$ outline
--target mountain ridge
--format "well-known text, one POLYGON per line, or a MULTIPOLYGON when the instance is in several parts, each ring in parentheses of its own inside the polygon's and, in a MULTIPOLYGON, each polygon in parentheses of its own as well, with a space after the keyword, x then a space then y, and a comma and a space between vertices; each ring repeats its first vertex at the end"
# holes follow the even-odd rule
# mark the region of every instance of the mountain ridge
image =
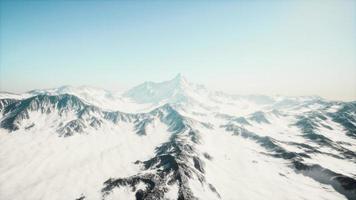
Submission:
MULTIPOLYGON (((177 74, 173 79, 167 81, 157 82, 147 81, 121 93, 111 91, 96 87, 85 85, 75 87, 68 85, 62 86, 55 88, 31 90, 27 92, 18 94, 12 92, 10 96, 5 92, 0 92, 0 98, 8 98, 19 99, 37 95, 40 94, 72 94, 77 96, 90 103, 101 106, 99 102, 95 101, 95 98, 91 98, 94 96, 107 104, 111 104, 108 102, 118 102, 125 104, 131 101, 142 103, 148 103, 157 105, 160 101, 165 100, 171 103, 178 103, 187 100, 197 100, 191 97, 196 93, 207 93, 203 95, 208 97, 201 100, 210 100, 208 96, 225 97, 232 99, 245 99, 253 101, 257 103, 270 103, 280 101, 281 98, 287 101, 318 100, 325 100, 318 96, 300 96, 292 97, 276 95, 277 96, 258 95, 254 94, 246 95, 241 95, 229 94, 219 91, 210 91, 203 85, 190 82, 186 77, 181 74, 177 74)), ((151 105, 149 109, 153 109, 151 105)), ((119 104, 112 104, 116 106, 119 104)), ((109 108, 104 106, 102 107, 109 108)))
POLYGON ((0 170, 0 197, 7 199, 63 199, 143 199, 160 200, 173 199, 186 200, 209 199, 234 199, 238 196, 244 199, 264 199, 268 198, 287 199, 343 199, 356 200, 356 172, 354 167, 356 163, 356 102, 328 101, 318 97, 301 97, 295 98, 259 96, 236 96, 213 92, 203 87, 189 82, 179 74, 172 80, 161 83, 147 82, 134 88, 125 96, 119 95, 120 103, 114 103, 116 96, 105 96, 106 92, 92 90, 84 87, 82 91, 66 87, 44 91, 40 90, 33 91, 31 95, 24 95, 20 98, 0 98, 0 147, 3 153, 0 154, 0 163, 4 163, 0 170), (140 103, 133 100, 142 96, 150 96, 140 103), (47 188, 48 184, 62 189, 47 188), (13 184, 19 188, 15 192, 13 184), (125 107, 132 107, 136 109, 129 110, 125 107))

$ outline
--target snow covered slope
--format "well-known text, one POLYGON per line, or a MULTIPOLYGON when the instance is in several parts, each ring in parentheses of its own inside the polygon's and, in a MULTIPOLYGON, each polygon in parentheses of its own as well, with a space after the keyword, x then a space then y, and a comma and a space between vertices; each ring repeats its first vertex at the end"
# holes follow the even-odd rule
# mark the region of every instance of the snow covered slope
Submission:
POLYGON ((174 79, 160 83, 146 82, 122 94, 113 93, 105 90, 88 87, 71 87, 67 86, 56 89, 30 91, 19 95, 1 93, 0 102, 0 199, 54 199, 150 199, 177 199, 181 200, 202 199, 308 199, 312 200, 323 199, 356 199, 356 102, 339 102, 327 101, 318 97, 273 97, 254 95, 247 96, 233 95, 208 90, 204 86, 191 83, 181 75, 177 75, 174 79))

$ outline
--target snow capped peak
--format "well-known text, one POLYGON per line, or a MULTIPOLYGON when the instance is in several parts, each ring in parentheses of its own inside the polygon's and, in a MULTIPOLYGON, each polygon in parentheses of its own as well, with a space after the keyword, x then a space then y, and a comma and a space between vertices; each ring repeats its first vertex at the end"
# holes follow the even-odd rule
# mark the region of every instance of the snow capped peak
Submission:
POLYGON ((126 92, 123 95, 132 99, 137 102, 142 103, 161 103, 162 101, 171 102, 179 102, 183 100, 187 97, 187 93, 194 88, 194 84, 188 82, 186 78, 180 74, 178 74, 172 79, 167 81, 159 82, 146 82, 137 86, 126 92))
POLYGON ((173 79, 161 82, 160 83, 148 82, 149 83, 157 85, 161 84, 162 85, 166 85, 172 89, 176 89, 185 90, 189 89, 189 87, 193 87, 194 84, 188 81, 187 78, 180 73, 178 73, 173 79))
POLYGON ((179 73, 173 79, 161 82, 145 82, 121 95, 101 89, 88 86, 63 86, 58 88, 32 91, 21 95, 2 93, 6 98, 0 98, 0 125, 1 147, 0 162, 5 164, 0 169, 0 180, 6 180, 0 187, 3 199, 74 199, 181 199, 235 199, 237 193, 244 199, 274 199, 277 193, 280 198, 291 197, 295 200, 306 199, 353 199, 356 195, 355 182, 356 114, 356 102, 329 102, 316 97, 272 97, 261 95, 229 95, 222 92, 209 91, 204 86, 191 83, 179 73), (47 185, 58 185, 61 189, 51 187, 47 185), (311 192, 319 195, 310 196, 311 192))
POLYGON ((93 95, 97 95, 99 94, 108 96, 112 96, 112 93, 109 91, 96 87, 84 85, 80 86, 74 86, 67 85, 56 88, 34 90, 27 92, 35 95, 40 94, 51 94, 55 95, 64 94, 71 94, 81 96, 85 95, 86 96, 93 95))
POLYGON ((172 89, 181 90, 182 93, 185 90, 189 90, 189 88, 194 87, 194 84, 188 81, 184 76, 179 73, 172 79, 168 81, 163 82, 163 84, 169 84, 172 89))
POLYGON ((180 85, 187 85, 189 84, 188 81, 185 76, 184 76, 180 73, 179 73, 174 77, 175 78, 170 81, 173 82, 174 82, 180 85))
POLYGON ((32 90, 26 93, 21 95, 18 99, 28 98, 29 97, 43 94, 52 95, 58 95, 69 94, 78 97, 85 102, 108 110, 116 110, 118 107, 125 111, 132 111, 130 102, 126 102, 123 98, 120 93, 107 90, 98 87, 88 86, 89 85, 75 86, 66 85, 57 88, 43 89, 32 90))

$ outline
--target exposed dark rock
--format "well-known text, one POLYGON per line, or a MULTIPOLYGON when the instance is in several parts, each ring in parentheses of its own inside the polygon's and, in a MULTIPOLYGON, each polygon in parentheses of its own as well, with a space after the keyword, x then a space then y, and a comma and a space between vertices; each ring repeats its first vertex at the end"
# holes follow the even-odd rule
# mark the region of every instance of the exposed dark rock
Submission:
POLYGON ((62 136, 66 137, 71 136, 75 133, 82 133, 86 127, 82 120, 76 119, 78 120, 73 120, 69 122, 59 129, 58 131, 61 135, 62 136))
POLYGON ((205 152, 204 154, 203 152, 203 155, 206 159, 211 160, 213 159, 211 155, 205 152))
POLYGON ((79 98, 72 95, 68 95, 66 94, 62 95, 58 95, 52 96, 43 94, 25 99, 21 100, 12 100, 6 104, 2 102, 3 108, 2 107, 4 118, 0 125, 3 128, 13 131, 18 130, 21 126, 21 121, 25 119, 29 119, 29 112, 33 111, 37 111, 42 113, 47 114, 51 113, 56 110, 61 115, 66 112, 70 110, 71 111, 78 112, 89 106, 83 103, 79 98))
POLYGON ((309 157, 307 154, 303 153, 297 153, 288 151, 277 144, 278 141, 270 137, 266 136, 260 136, 242 127, 231 124, 227 124, 227 125, 220 126, 224 128, 225 128, 226 131, 233 132, 235 136, 236 135, 239 135, 245 138, 250 139, 256 142, 270 152, 272 153, 268 154, 274 157, 281 158, 289 160, 295 160, 293 159, 299 160, 303 160, 303 158, 307 158, 309 157))
POLYGON ((103 123, 103 121, 102 120, 95 117, 91 117, 90 120, 90 126, 97 129, 100 128, 103 123))
POLYGON ((139 135, 145 135, 147 134, 146 130, 147 126, 153 122, 155 120, 152 118, 148 118, 137 122, 135 125, 136 133, 139 135))
MULTIPOLYGON (((262 137, 243 128, 230 124, 227 125, 223 126, 227 131, 233 132, 236 135, 240 135, 243 137, 254 140, 267 150, 273 153, 269 154, 278 158, 282 158, 291 161, 293 168, 295 168, 297 172, 312 178, 317 181, 321 183, 331 185, 335 190, 344 195, 350 200, 356 200, 356 180, 352 178, 332 171, 315 164, 313 165, 308 165, 303 163, 303 158, 310 156, 305 153, 300 153, 290 152, 281 147, 277 144, 275 139, 268 137, 262 137)), ((324 153, 319 151, 313 147, 307 144, 293 143, 289 144, 300 146, 301 148, 309 150, 314 153, 324 153)), ((314 127, 313 123, 308 120, 305 120, 301 128, 305 131, 313 131, 314 127)), ((336 147, 345 154, 346 150, 340 148, 342 147, 336 147)), ((355 158, 351 152, 349 156, 355 158)), ((328 139, 323 141, 329 141, 328 139)))
POLYGON ((219 193, 218 193, 216 189, 212 184, 208 184, 210 190, 216 194, 220 199, 221 197, 219 193))
POLYGON ((170 186, 174 184, 178 186, 178 200, 197 200, 189 186, 189 179, 197 179, 203 184, 208 184, 208 186, 219 198, 220 196, 212 184, 206 183, 204 175, 204 162, 200 159, 198 155, 201 155, 194 147, 198 133, 190 126, 191 121, 187 121, 180 114, 173 112, 173 114, 161 112, 156 110, 152 113, 168 125, 173 126, 173 128, 168 129, 173 133, 169 141, 162 144, 156 148, 156 155, 150 159, 145 161, 136 161, 135 164, 139 164, 143 166, 143 172, 133 176, 125 178, 109 179, 104 183, 104 187, 102 190, 104 199, 109 195, 114 188, 129 187, 135 192, 135 199, 150 199, 155 200, 164 199, 164 195, 168 192, 170 186), (136 190, 136 185, 141 182, 148 186, 144 189, 136 190), (171 122, 171 118, 175 119, 175 123, 171 122))
POLYGON ((303 134, 302 136, 307 139, 321 146, 326 146, 339 152, 344 156, 344 158, 350 159, 354 160, 356 157, 356 153, 347 149, 343 147, 339 144, 324 136, 318 133, 317 132, 319 125, 318 123, 313 116, 309 118, 307 114, 306 116, 300 116, 299 119, 296 124, 301 130, 303 134))
POLYGON ((78 200, 85 200, 86 197, 82 194, 79 198, 75 199, 78 200))
POLYGON ((28 130, 34 127, 35 125, 33 122, 32 124, 24 128, 27 130, 28 130))
POLYGON ((356 200, 356 180, 352 178, 332 171, 321 166, 316 164, 310 165, 304 164, 301 162, 297 161, 293 161, 293 165, 297 172, 309 177, 323 184, 331 185, 335 190, 344 195, 347 199, 352 200, 356 200))
POLYGON ((328 113, 328 114, 332 119, 334 121, 342 125, 345 130, 347 135, 355 139, 356 137, 356 102, 352 102, 348 103, 345 103, 337 112, 333 113, 328 113))
POLYGON ((243 125, 252 125, 243 117, 236 117, 238 118, 233 118, 232 121, 236 122, 243 125))
POLYGON ((0 99, 0 113, 2 113, 7 106, 19 100, 11 99, 0 99))
POLYGON ((114 123, 114 124, 118 124, 120 122, 132 122, 136 120, 138 120, 137 115, 133 114, 124 113, 119 111, 114 111, 116 112, 103 112, 104 118, 106 120, 108 120, 114 123))
POLYGON ((199 157, 195 156, 193 157, 194 167, 202 173, 206 172, 205 171, 203 167, 203 163, 200 159, 199 157))
POLYGON ((257 112, 253 113, 251 117, 249 119, 258 123, 265 123, 270 124, 270 123, 267 119, 265 115, 266 114, 260 111, 257 112))

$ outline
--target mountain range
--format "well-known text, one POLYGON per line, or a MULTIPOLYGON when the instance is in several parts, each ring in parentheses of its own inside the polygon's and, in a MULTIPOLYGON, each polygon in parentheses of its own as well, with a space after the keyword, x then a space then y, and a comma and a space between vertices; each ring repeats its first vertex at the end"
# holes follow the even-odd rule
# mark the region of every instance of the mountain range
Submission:
POLYGON ((254 95, 233 95, 222 92, 209 90, 205 86, 193 83, 179 74, 171 80, 162 82, 145 82, 123 93, 118 93, 87 86, 78 87, 64 86, 59 88, 34 90, 20 94, 0 92, 0 199, 8 200, 23 199, 33 200, 46 199, 56 200, 69 199, 103 199, 169 200, 224 199, 230 200, 245 199, 257 200, 262 199, 307 199, 311 200, 324 199, 343 199, 356 200, 356 102, 329 101, 316 96, 294 97, 254 95))

